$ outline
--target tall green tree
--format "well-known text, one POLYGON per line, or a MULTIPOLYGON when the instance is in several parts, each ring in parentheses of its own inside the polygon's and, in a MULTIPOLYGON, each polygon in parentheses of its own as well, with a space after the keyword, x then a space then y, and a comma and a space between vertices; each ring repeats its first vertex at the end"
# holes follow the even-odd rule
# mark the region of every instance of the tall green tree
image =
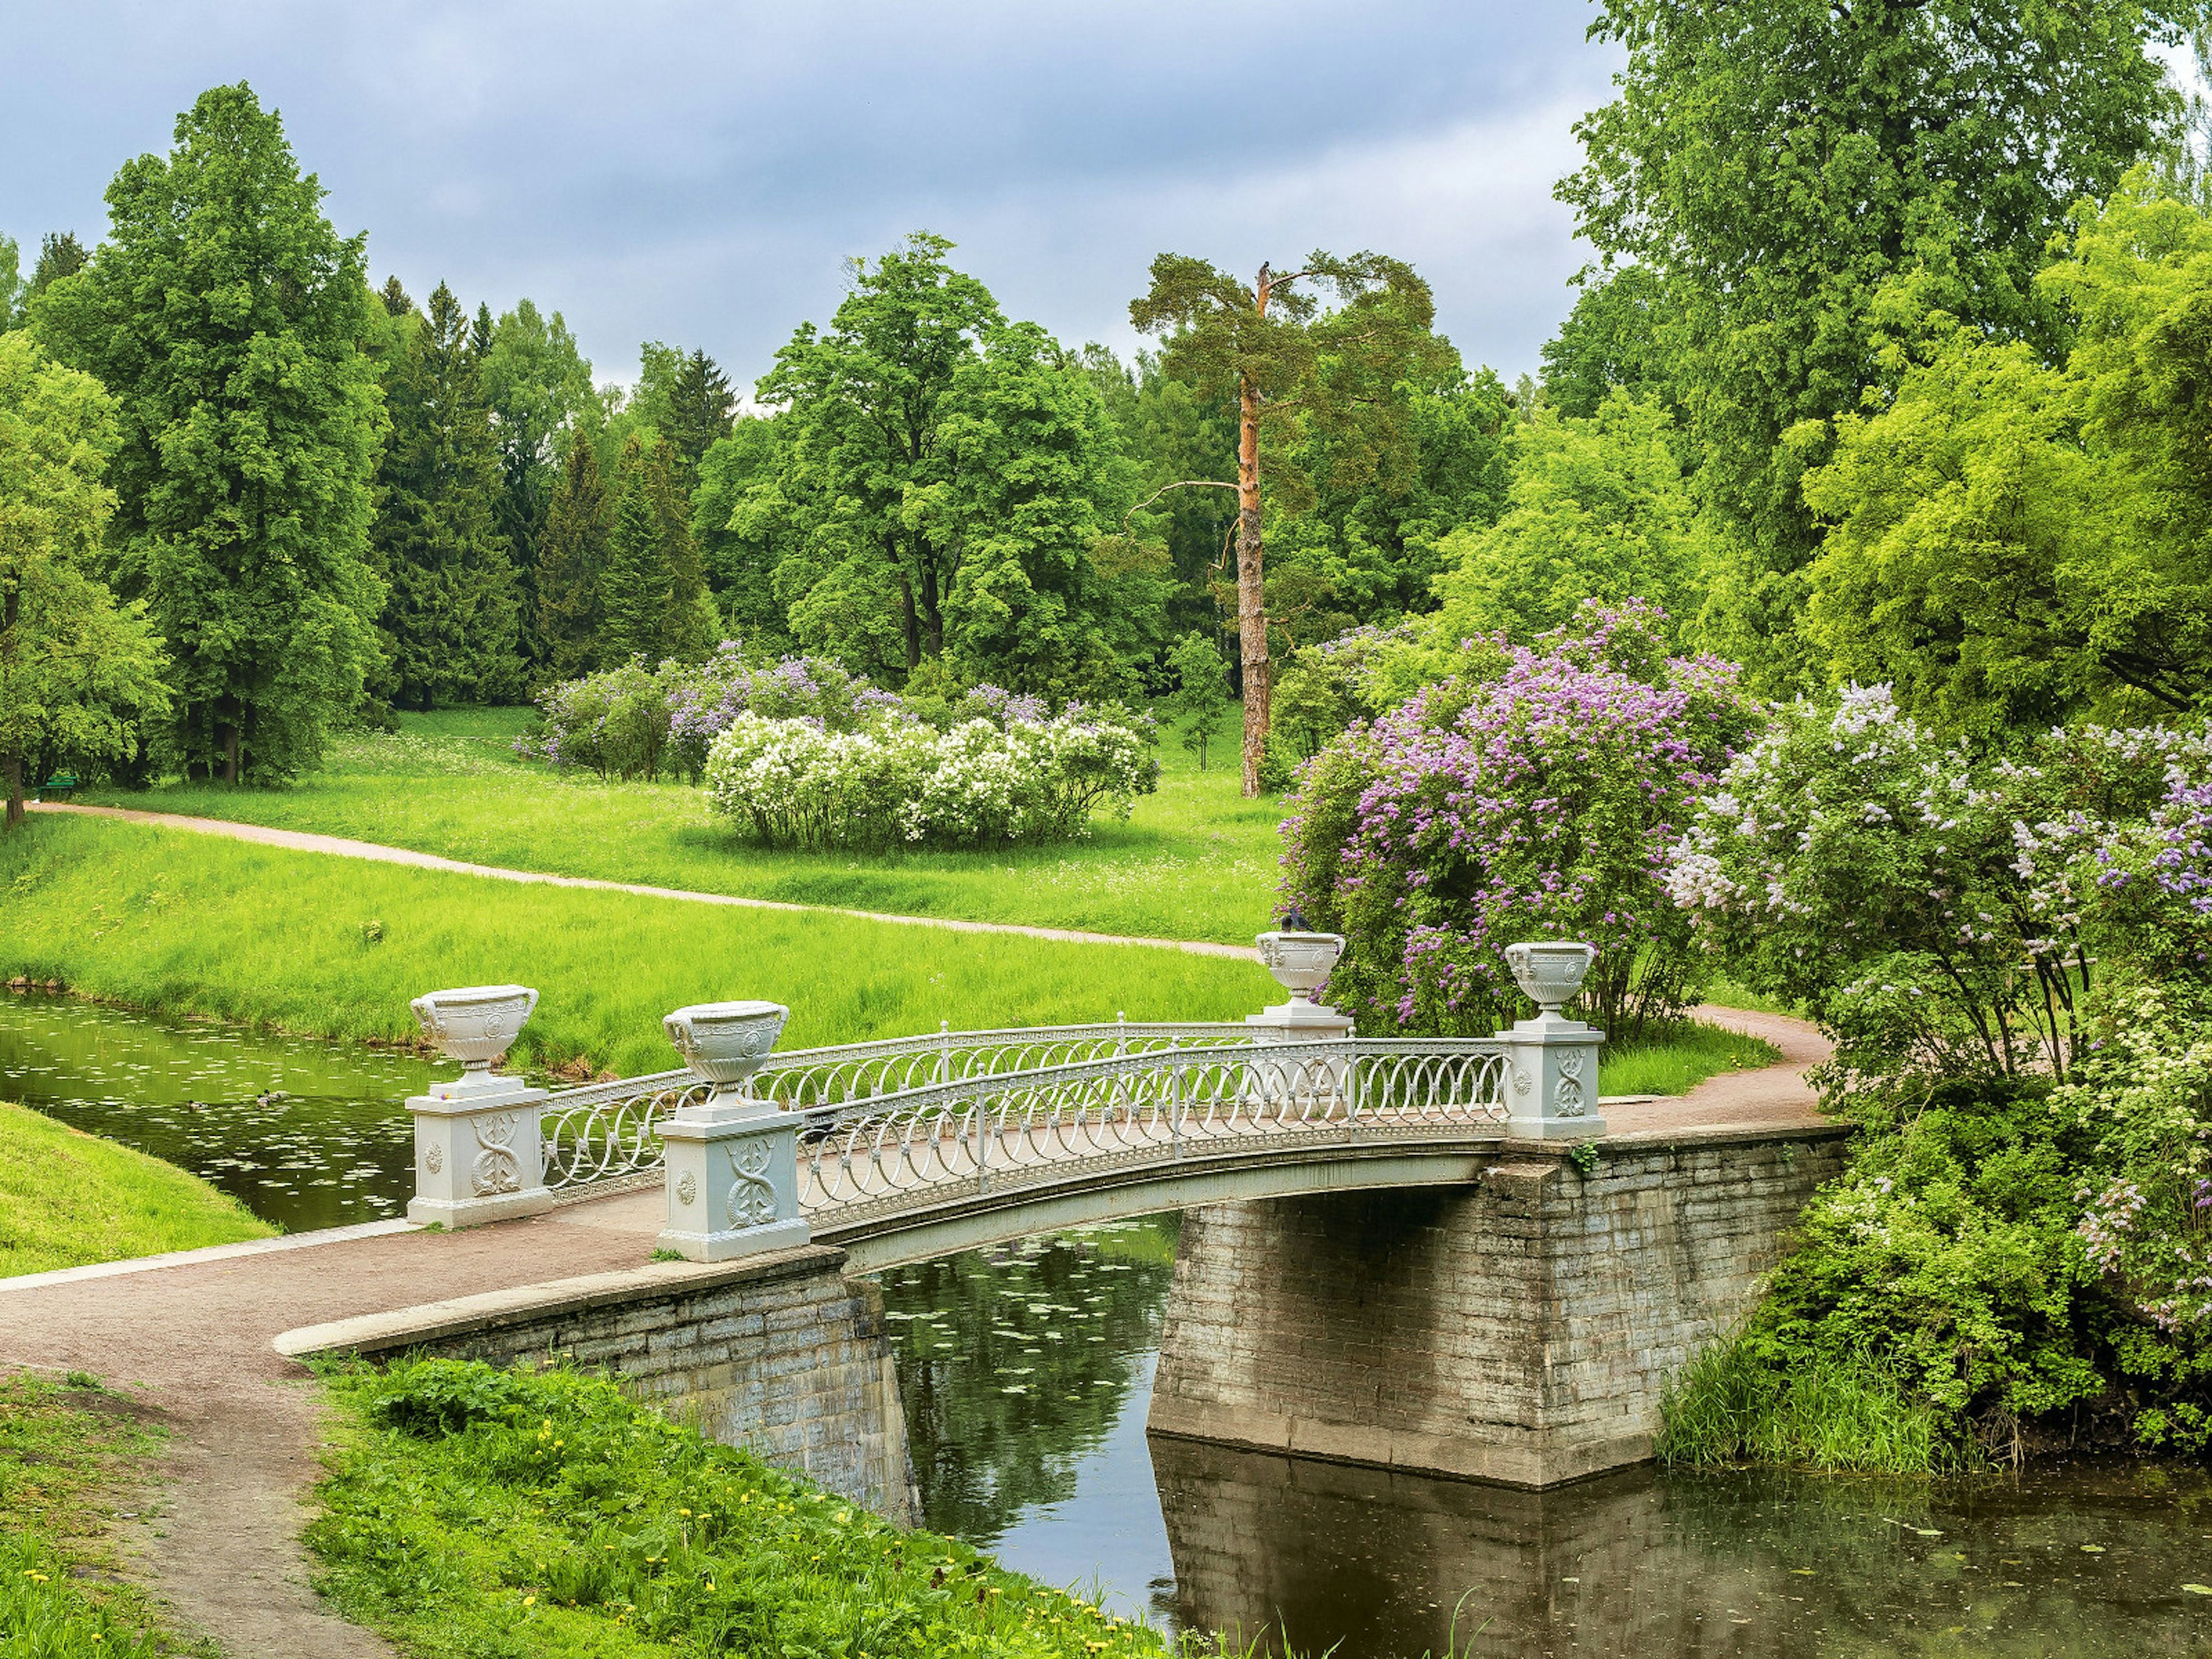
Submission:
POLYGON ((2128 167, 2160 146, 2179 104, 2151 46, 2173 44, 2204 21, 2203 0, 2088 0, 2057 6, 1947 0, 1759 0, 1725 7, 1602 0, 1591 34, 1626 52, 1615 99, 1578 124, 1586 163, 1558 187, 1605 260, 1643 268, 1655 351, 1698 459, 1698 495, 1723 515, 1741 568, 1717 586, 1706 627, 1715 646, 1747 658, 1765 690, 1785 690, 1813 672, 1795 630, 1820 530, 1801 492, 1802 475, 1827 455, 1822 422, 1857 406, 1863 389, 1883 380, 1876 301, 1886 283, 1917 270, 1938 281, 1927 299, 1992 338, 2023 341, 2048 362, 2064 349, 2063 314, 2038 295, 2032 281, 2070 202, 2107 194, 2128 167))
POLYGON ((368 560, 372 483, 382 422, 374 368, 361 347, 374 322, 360 238, 341 239, 321 212, 322 187, 300 170, 279 120, 244 84, 211 88, 177 123, 173 150, 127 162, 106 191, 112 234, 81 273, 55 282, 32 307, 32 328, 60 360, 94 374, 118 399, 121 441, 109 475, 118 498, 106 569, 122 598, 144 599, 171 657, 174 752, 191 774, 286 776, 314 760, 330 724, 357 705, 378 652, 374 623, 383 595, 368 560))
MULTIPOLYGON (((1348 488, 1386 467, 1409 443, 1407 408, 1392 391, 1401 380, 1431 378, 1443 368, 1449 348, 1432 333, 1433 301, 1427 285, 1405 263, 1367 252, 1344 258, 1316 250, 1299 270, 1279 274, 1264 264, 1249 286, 1198 258, 1164 253, 1152 262, 1149 292, 1131 304, 1131 321, 1140 331, 1164 336, 1163 366, 1207 398, 1234 398, 1238 410, 1237 580, 1241 688, 1244 703, 1243 793, 1258 796, 1268 725, 1269 661, 1263 542, 1262 453, 1293 442, 1328 442, 1339 447, 1334 480, 1348 488), (1325 308, 1314 289, 1333 290, 1335 304, 1325 308)), ((1277 468, 1290 507, 1304 506, 1298 471, 1277 468)), ((1169 488, 1222 488, 1216 480, 1177 480, 1169 488)))
POLYGON ((590 362, 582 356, 560 312, 546 316, 526 297, 488 327, 488 344, 478 355, 479 374, 500 458, 501 484, 495 518, 515 567, 525 658, 535 668, 544 668, 551 648, 538 633, 548 514, 566 450, 597 408, 590 362))
POLYGON ((664 441, 632 433, 625 442, 614 480, 612 518, 605 565, 600 584, 600 659, 608 665, 639 655, 651 664, 670 657, 696 660, 711 647, 713 629, 696 550, 690 535, 688 507, 677 487, 674 452, 664 441))
POLYGON ((1182 740, 1184 748, 1196 755, 1200 770, 1206 769, 1212 732, 1229 704, 1225 668, 1211 637, 1193 630, 1179 638, 1170 655, 1170 665, 1176 679, 1166 703, 1171 717, 1183 726, 1182 740))
POLYGON ((726 376, 712 357, 696 349, 682 360, 669 388, 664 435, 672 448, 678 465, 678 480, 687 494, 696 483, 698 466, 714 443, 730 434, 734 422, 736 402, 726 376))
POLYGON ((375 539, 390 593, 382 616, 396 702, 427 709, 438 700, 502 701, 519 696, 523 678, 519 630, 520 597, 507 542, 497 524, 502 473, 468 313, 442 282, 431 295, 427 315, 409 329, 386 384, 393 433, 380 468, 380 497, 375 539))
POLYGON ((1431 628, 1443 645, 1499 631, 1522 644, 1569 621, 1584 600, 1646 599, 1664 608, 1678 621, 1693 599, 1704 544, 1664 410, 1615 386, 1589 419, 1565 418, 1546 407, 1514 431, 1513 471, 1506 512, 1493 524, 1465 527, 1443 539, 1443 550, 1457 562, 1436 580, 1441 605, 1431 628))
POLYGON ((793 424, 787 465, 770 490, 759 492, 746 510, 750 522, 779 516, 791 522, 799 545, 778 569, 795 630, 810 644, 836 649, 861 668, 900 675, 945 653, 946 604, 957 577, 960 547, 908 509, 909 495, 939 481, 940 408, 961 366, 976 357, 983 337, 1005 320, 988 289, 947 262, 952 245, 943 238, 919 233, 877 261, 852 263, 849 290, 826 331, 802 324, 756 391, 760 402, 782 409, 793 424))
POLYGON ((737 528, 736 518, 757 488, 770 495, 785 464, 781 452, 789 430, 779 417, 750 417, 735 421, 728 434, 718 440, 702 459, 691 495, 692 533, 700 551, 704 572, 726 629, 749 644, 775 652, 792 644, 784 604, 775 596, 775 575, 789 539, 787 521, 772 513, 748 519, 745 530, 737 528))
POLYGON ((544 652, 544 671, 556 681, 573 678, 599 669, 605 620, 602 592, 610 552, 610 507, 594 447, 581 441, 571 444, 550 499, 541 547, 536 634, 544 652))
POLYGON ((52 362, 20 330, 0 337, 0 775, 4 775, 6 828, 22 822, 27 768, 34 781, 49 765, 128 758, 139 745, 142 722, 167 712, 161 645, 138 604, 121 608, 94 573, 114 498, 101 476, 118 441, 115 404, 90 376, 52 362))

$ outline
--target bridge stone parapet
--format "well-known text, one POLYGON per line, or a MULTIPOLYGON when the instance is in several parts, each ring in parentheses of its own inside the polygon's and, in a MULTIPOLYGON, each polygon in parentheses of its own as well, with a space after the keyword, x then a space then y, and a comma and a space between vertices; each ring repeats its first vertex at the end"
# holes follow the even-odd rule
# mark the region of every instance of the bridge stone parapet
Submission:
POLYGON ((643 1398, 721 1443, 744 1447, 902 1525, 919 1522, 903 1414, 878 1285, 843 1276, 843 1251, 810 1245, 721 1264, 665 1263, 459 1298, 295 1330, 276 1340, 277 1350, 296 1358, 326 1352, 374 1358, 410 1352, 508 1365, 558 1362, 612 1373, 643 1398))
POLYGON ((1666 1379, 1680 1364, 1747 1313, 1806 1200, 1842 1166, 1841 1130, 1813 1128, 1605 1142, 1589 1174, 1553 1143, 1504 1142, 1471 1187, 1294 1197, 1196 1209, 1186 1214, 1149 1419, 1152 1431, 1295 1455, 1542 1488, 1650 1458, 1666 1379))

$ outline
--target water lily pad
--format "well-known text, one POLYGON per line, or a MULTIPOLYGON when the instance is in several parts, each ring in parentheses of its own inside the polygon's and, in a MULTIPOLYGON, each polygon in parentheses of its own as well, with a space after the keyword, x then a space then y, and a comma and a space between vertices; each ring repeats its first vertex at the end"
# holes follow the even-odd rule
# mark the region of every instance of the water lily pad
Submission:
POLYGON ((2194 1583, 2185 1583, 2181 1587, 2185 1592, 2199 1595, 2212 1596, 2212 1586, 2194 1583))
POLYGON ((2079 1547, 2082 1553, 2106 1553, 2105 1547, 2094 1544, 2084 1544, 2079 1547))

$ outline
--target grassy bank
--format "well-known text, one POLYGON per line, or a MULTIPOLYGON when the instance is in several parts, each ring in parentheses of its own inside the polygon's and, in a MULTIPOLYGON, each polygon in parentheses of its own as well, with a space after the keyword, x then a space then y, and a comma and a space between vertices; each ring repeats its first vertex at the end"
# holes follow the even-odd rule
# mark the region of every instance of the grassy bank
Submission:
POLYGON ((266 1237, 275 1231, 206 1182, 160 1159, 75 1129, 19 1106, 0 1103, 0 1278, 266 1237))
POLYGON ((152 1659, 158 1655, 186 1654, 213 1659, 213 1648, 173 1642, 161 1632, 151 1600, 117 1576, 114 1548, 105 1536, 118 1493, 137 1479, 139 1466, 160 1444, 160 1432, 131 1399, 76 1376, 63 1383, 21 1374, 0 1377, 0 1653, 31 1659, 152 1659))
POLYGON ((524 1375, 447 1360, 335 1374, 330 1386, 345 1425, 308 1539, 325 1568, 318 1584, 347 1617, 385 1633, 410 1659, 470 1659, 519 1654, 644 1659, 708 1653, 973 1655, 1103 1659, 1164 1652, 1158 1635, 1009 1572, 959 1540, 923 1532, 899 1533, 863 1510, 633 1404, 611 1382, 557 1372, 524 1375))
POLYGON ((659 1022, 685 1003, 738 996, 769 997, 793 1009, 784 1045, 793 1048, 954 1027, 1150 1018, 1238 1019, 1280 994, 1258 965, 1149 947, 1098 946, 897 926, 829 915, 741 910, 616 894, 541 888, 264 848, 83 817, 38 817, 0 841, 0 973, 60 978, 78 991, 149 1009, 214 1016, 339 1038, 413 1036, 410 998, 437 987, 518 981, 538 987, 544 998, 519 1049, 521 1059, 554 1066, 580 1055, 627 1073, 666 1068, 674 1060, 659 1022))
POLYGON ((914 852, 889 857, 766 851, 746 844, 708 814, 700 790, 674 783, 603 783, 515 759, 509 746, 532 711, 489 708, 403 716, 399 735, 351 734, 337 741, 323 769, 289 788, 262 790, 176 784, 139 793, 92 793, 94 801, 353 837, 493 866, 873 911, 1244 944, 1269 924, 1274 904, 1281 801, 1242 798, 1230 742, 1215 745, 1216 764, 1205 772, 1172 740, 1163 746, 1159 793, 1139 800, 1127 823, 1095 820, 1091 840, 1069 846, 973 854, 914 852))
POLYGON ((1680 1095, 1710 1076, 1733 1071, 1757 1069, 1779 1062, 1780 1052, 1763 1039, 1702 1024, 1687 1024, 1661 1037, 1634 1043, 1607 1044, 1601 1053, 1601 1086, 1605 1095, 1680 1095))

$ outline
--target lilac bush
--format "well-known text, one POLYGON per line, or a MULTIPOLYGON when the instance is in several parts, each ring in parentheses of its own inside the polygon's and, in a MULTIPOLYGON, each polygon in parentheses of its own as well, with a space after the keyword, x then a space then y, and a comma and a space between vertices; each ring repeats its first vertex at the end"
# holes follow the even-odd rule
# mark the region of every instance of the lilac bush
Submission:
POLYGON ((1305 764, 1287 822, 1283 892, 1316 926, 1345 933, 1348 947, 1329 984, 1330 1000, 1370 1025, 1409 1032, 1485 1033, 1528 1006, 1511 981, 1501 952, 1515 940, 1566 937, 1590 941, 1599 952, 1581 1001, 1595 1019, 1620 1036, 1678 1018, 1698 988, 1705 965, 1664 884, 1669 851, 1696 796, 1711 783, 1756 720, 1729 664, 1667 654, 1657 609, 1635 601, 1616 608, 1587 604, 1572 621, 1526 648, 1494 641, 1495 673, 1464 674, 1428 687, 1375 720, 1358 722, 1305 764))

